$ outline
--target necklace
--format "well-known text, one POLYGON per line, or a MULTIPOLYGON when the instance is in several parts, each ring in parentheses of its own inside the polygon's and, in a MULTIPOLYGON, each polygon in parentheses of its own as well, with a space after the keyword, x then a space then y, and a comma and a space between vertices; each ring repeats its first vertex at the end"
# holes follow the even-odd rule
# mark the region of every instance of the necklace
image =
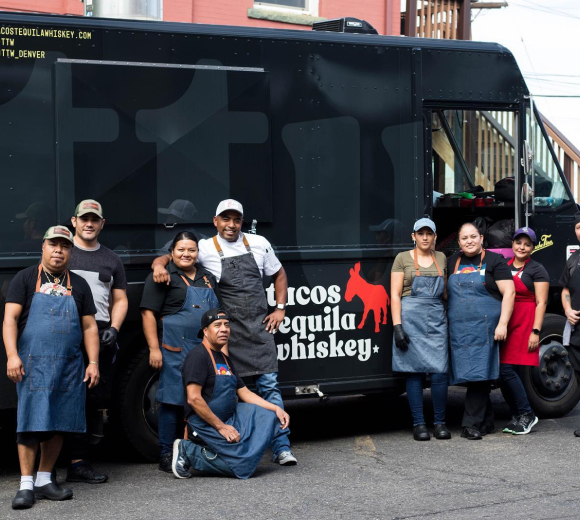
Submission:
POLYGON ((61 274, 57 276, 50 273, 43 267, 43 270, 46 276, 50 283, 52 276, 52 283, 59 285, 61 277, 64 273, 61 273, 61 274))

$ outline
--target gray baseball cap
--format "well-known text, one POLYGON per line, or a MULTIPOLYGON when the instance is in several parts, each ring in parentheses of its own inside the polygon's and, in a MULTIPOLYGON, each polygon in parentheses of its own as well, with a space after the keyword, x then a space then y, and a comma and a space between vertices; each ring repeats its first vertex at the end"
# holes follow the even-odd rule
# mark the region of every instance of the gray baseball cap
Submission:
POLYGON ((427 227, 433 231, 435 234, 436 232, 436 226, 434 222, 429 218, 424 218, 418 219, 415 223, 413 227, 413 231, 415 232, 425 227, 427 227))

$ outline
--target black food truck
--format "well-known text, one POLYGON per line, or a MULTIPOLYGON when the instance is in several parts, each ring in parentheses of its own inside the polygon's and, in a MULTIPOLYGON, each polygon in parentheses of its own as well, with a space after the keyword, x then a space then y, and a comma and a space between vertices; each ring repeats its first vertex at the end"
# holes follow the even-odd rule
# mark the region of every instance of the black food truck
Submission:
MULTIPOLYGON (((550 307, 542 333, 541 367, 527 369, 524 380, 535 411, 544 416, 566 415, 580 399, 580 389, 562 343, 563 326, 557 281, 574 235, 571 223, 577 207, 512 53, 497 44, 340 33, 330 30, 298 31, 4 13, 0 15, 0 143, 2 190, 0 209, 0 281, 3 297, 15 272, 39 261, 42 235, 49 224, 69 224, 76 202, 91 197, 103 204, 107 224, 101 241, 122 257, 129 281, 129 314, 120 335, 114 397, 107 414, 140 453, 153 459, 157 456, 155 394, 158 376, 150 368, 138 310, 142 288, 153 259, 179 230, 192 230, 201 238, 214 236, 213 218, 218 201, 231 196, 244 204, 246 232, 257 232, 271 240, 288 274, 289 284, 287 315, 276 338, 284 398, 404 392, 403 380, 391 371, 392 330, 389 312, 389 271, 396 253, 411 247, 411 224, 422 215, 432 215, 438 226, 438 247, 449 254, 457 248, 456 231, 461 222, 478 219, 490 248, 509 248, 512 230, 528 222, 541 238, 534 257, 545 265, 551 276, 550 307)), ((0 407, 5 418, 17 403, 13 384, 4 375, 0 379, 0 407)), ((273 286, 264 281, 269 304, 274 305, 273 286)))

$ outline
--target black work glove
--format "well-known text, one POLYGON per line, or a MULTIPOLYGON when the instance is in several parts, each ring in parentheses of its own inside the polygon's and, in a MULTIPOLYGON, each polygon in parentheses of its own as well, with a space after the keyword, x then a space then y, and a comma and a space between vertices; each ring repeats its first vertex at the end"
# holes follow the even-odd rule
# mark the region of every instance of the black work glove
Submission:
POLYGON ((113 327, 109 327, 109 328, 103 331, 100 341, 105 346, 111 346, 115 344, 117 340, 118 333, 117 329, 113 327))
POLYGON ((404 330, 402 325, 400 324, 394 326, 394 335, 395 343, 396 347, 402 350, 407 350, 410 340, 407 334, 404 330))

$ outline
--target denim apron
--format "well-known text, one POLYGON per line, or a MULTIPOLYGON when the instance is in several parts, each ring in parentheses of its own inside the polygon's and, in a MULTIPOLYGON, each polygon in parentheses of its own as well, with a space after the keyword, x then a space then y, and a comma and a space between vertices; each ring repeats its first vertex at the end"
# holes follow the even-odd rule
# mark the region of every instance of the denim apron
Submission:
POLYGON ((289 434, 288 429, 282 430, 278 418, 274 412, 255 405, 237 402, 237 379, 235 375, 220 375, 216 366, 215 359, 210 348, 204 344, 213 363, 216 375, 214 388, 212 397, 207 404, 213 413, 226 424, 234 427, 240 433, 240 441, 236 443, 230 443, 213 427, 207 423, 196 414, 189 417, 188 422, 195 435, 199 436, 227 465, 238 478, 247 479, 252 475, 260 462, 266 450, 275 436, 289 434))
POLYGON ((267 301, 260 272, 246 237, 243 235, 243 242, 248 252, 245 254, 226 258, 216 237, 214 236, 213 241, 221 260, 222 273, 219 283, 220 293, 223 306, 229 317, 231 333, 228 349, 229 354, 240 377, 278 372, 277 350, 273 335, 267 332, 263 321, 268 313, 267 301))
POLYGON ((201 328, 201 317, 206 311, 219 306, 218 300, 208 279, 204 275, 204 280, 207 287, 192 287, 186 277, 181 276, 187 287, 186 297, 180 310, 163 318, 162 353, 162 367, 160 373, 158 389, 156 395, 156 401, 167 404, 176 405, 183 405, 185 395, 181 371, 184 360, 193 347, 202 341, 196 336, 201 328))
POLYGON ((415 373, 446 373, 448 369, 448 333, 447 320, 442 299, 445 287, 445 280, 432 252, 431 256, 440 276, 421 276, 419 268, 416 248, 414 254, 416 275, 413 280, 411 295, 401 298, 401 319, 404 331, 409 335, 410 343, 407 351, 396 348, 393 338, 392 359, 392 371, 415 373))
POLYGON ((75 300, 71 295, 70 275, 67 270, 67 295, 57 296, 40 293, 40 276, 43 265, 39 265, 38 278, 26 325, 18 341, 18 351, 23 364, 25 374, 16 385, 18 396, 17 423, 17 432, 55 431, 62 432, 85 432, 85 402, 84 363, 80 346, 83 338, 83 334, 75 300))
POLYGON ((460 254, 457 260, 454 272, 449 278, 447 283, 448 303, 448 313, 450 337, 451 363, 450 384, 457 384, 466 382, 494 380, 499 377, 499 342, 494 340, 495 329, 498 324, 501 313, 501 302, 492 297, 486 289, 480 272, 486 250, 482 250, 481 259, 478 269, 468 273, 456 274, 461 258, 460 254))

